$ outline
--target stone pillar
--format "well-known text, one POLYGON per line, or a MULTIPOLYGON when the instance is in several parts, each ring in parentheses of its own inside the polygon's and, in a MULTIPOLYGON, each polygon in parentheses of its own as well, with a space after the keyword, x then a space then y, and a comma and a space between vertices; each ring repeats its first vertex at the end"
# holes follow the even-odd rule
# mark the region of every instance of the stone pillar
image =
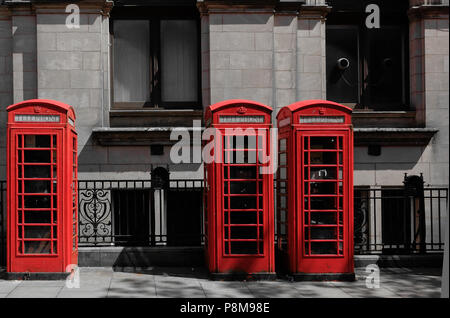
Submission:
MULTIPOLYGON (((223 100, 240 98, 254 100, 265 104, 272 105, 273 99, 273 12, 273 5, 270 9, 263 5, 259 6, 246 5, 242 6, 235 6, 223 4, 210 4, 199 1, 198 6, 203 15, 202 22, 202 40, 205 41, 202 46, 202 52, 207 53, 209 45, 209 75, 203 81, 203 92, 208 89, 208 80, 210 93, 206 95, 212 104, 223 100)), ((203 77, 208 70, 203 63, 203 77)), ((206 58, 206 66, 208 62, 206 58)))
POLYGON ((431 4, 423 0, 412 0, 409 12, 410 22, 410 69, 411 105, 416 111, 416 119, 419 126, 425 127, 438 128, 439 132, 434 136, 431 143, 425 148, 420 162, 430 165, 430 176, 426 183, 436 186, 448 186, 449 172, 448 168, 449 148, 449 80, 449 25, 448 18, 449 8, 448 3, 439 5, 431 4))
POLYGON ((296 70, 297 68, 297 27, 298 23, 297 16, 297 12, 279 11, 274 15, 274 29, 273 33, 274 41, 274 88, 275 92, 274 97, 274 117, 282 107, 296 102, 297 74, 296 70))
POLYGON ((6 6, 0 5, 0 180, 6 180, 6 126, 7 118, 6 107, 13 103, 13 94, 12 57, 12 29, 11 12, 6 6))
POLYGON ((202 104, 204 109, 211 104, 210 87, 210 42, 209 44, 210 28, 209 16, 206 12, 202 12, 200 7, 201 21, 201 74, 202 96, 202 104))
POLYGON ((13 72, 13 92, 14 104, 22 101, 36 98, 37 94, 36 43, 36 17, 31 6, 14 6, 11 8, 12 20, 12 50, 13 72))
POLYGON ((323 1, 308 1, 312 4, 302 6, 298 19, 297 42, 297 93, 296 100, 319 99, 326 99, 326 42, 325 38, 326 28, 325 19, 326 15, 330 9, 323 1))

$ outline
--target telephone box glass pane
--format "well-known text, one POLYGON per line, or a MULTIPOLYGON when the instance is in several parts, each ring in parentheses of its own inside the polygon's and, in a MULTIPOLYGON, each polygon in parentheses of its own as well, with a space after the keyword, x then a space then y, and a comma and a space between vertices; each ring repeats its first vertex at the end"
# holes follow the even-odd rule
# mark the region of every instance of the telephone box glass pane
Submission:
POLYGON ((337 149, 336 137, 311 137, 310 140, 310 145, 311 149, 323 149, 332 150, 337 149))
POLYGON ((50 196, 37 196, 26 195, 24 198, 25 208, 50 208, 51 206, 50 196))
POLYGON ((25 185, 25 193, 50 193, 51 191, 51 185, 50 181, 40 180, 35 181, 33 180, 26 180, 24 181, 25 185))
POLYGON ((332 164, 333 165, 337 163, 337 157, 335 152, 319 152, 313 151, 315 152, 310 152, 310 164, 313 165, 319 165, 324 164, 328 165, 332 164))
MULTIPOLYGON (((257 224, 257 212, 249 211, 234 211, 230 212, 230 224, 257 224)), ((224 220, 228 221, 228 213, 224 220)))
POLYGON ((51 252, 50 247, 51 249, 50 241, 25 241, 24 244, 24 253, 27 254, 48 254, 51 252))
POLYGON ((337 223, 336 212, 311 212, 311 224, 326 225, 336 224, 337 223))
POLYGON ((254 196, 250 197, 231 197, 230 202, 230 208, 233 209, 255 209, 256 207, 256 198, 257 197, 254 196))
POLYGON ((50 238, 51 236, 50 226, 25 226, 24 229, 25 229, 24 234, 24 238, 50 238))
POLYGON ((336 209, 336 198, 334 197, 311 197, 311 201, 310 205, 312 210, 325 210, 336 209))
POLYGON ((230 193, 233 194, 256 194, 256 186, 255 182, 230 182, 230 193))
POLYGON ((50 163, 51 154, 51 150, 25 150, 24 153, 24 162, 27 163, 50 163))
POLYGON ((51 146, 50 141, 51 139, 49 135, 25 135, 25 141, 24 139, 25 144, 24 147, 27 148, 50 148, 51 146))
POLYGON ((332 179, 336 179, 336 168, 334 167, 329 167, 315 168, 311 167, 310 170, 310 179, 313 180, 321 180, 332 179))
POLYGON ((39 165, 41 166, 33 165, 25 165, 24 168, 24 177, 27 178, 50 178, 50 175, 51 167, 46 165, 39 165))
POLYGON ((256 166, 230 166, 230 179, 256 179, 257 174, 257 170, 256 166))
POLYGON ((337 194, 336 182, 310 182, 311 192, 311 194, 337 194))
POLYGON ((25 218, 24 223, 30 224, 39 223, 51 223, 51 211, 49 210, 43 210, 33 211, 35 210, 29 211, 25 210, 25 218))
POLYGON ((311 239, 336 239, 337 237, 337 231, 335 227, 311 227, 311 239))
POLYGON ((315 255, 322 254, 337 254, 337 246, 336 242, 317 242, 311 241, 311 254, 315 255))

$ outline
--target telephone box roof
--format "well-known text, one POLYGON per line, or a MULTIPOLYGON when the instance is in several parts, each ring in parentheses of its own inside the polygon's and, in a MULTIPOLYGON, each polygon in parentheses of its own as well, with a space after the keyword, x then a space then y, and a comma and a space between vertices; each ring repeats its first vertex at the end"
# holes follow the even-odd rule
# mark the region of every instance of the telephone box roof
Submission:
POLYGON ((336 108, 345 112, 349 113, 353 112, 351 108, 335 102, 324 100, 305 100, 307 101, 303 101, 297 102, 287 106, 285 107, 290 110, 288 111, 295 112, 304 108, 322 105, 325 106, 330 106, 334 108, 336 108))
POLYGON ((8 112, 27 106, 33 105, 40 106, 50 106, 58 108, 63 112, 71 112, 75 119, 75 113, 73 107, 67 104, 58 101, 45 99, 33 99, 24 101, 8 106, 6 109, 8 112))
POLYGON ((215 112, 223 108, 225 108, 232 105, 239 104, 253 105, 261 108, 267 111, 272 112, 272 108, 271 107, 261 103, 249 100, 241 99, 230 99, 232 100, 227 100, 219 102, 209 106, 209 108, 211 112, 215 112))

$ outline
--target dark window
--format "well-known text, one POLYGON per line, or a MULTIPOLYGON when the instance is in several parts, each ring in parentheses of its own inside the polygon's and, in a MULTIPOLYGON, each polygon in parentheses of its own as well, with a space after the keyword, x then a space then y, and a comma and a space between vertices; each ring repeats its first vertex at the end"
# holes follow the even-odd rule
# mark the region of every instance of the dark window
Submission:
POLYGON ((357 109, 382 110, 407 110, 408 100, 409 79, 408 36, 407 1, 357 1, 335 0, 330 2, 333 8, 327 19, 326 44, 327 99, 342 103, 357 109), (367 28, 366 19, 369 14, 364 11, 369 3, 377 3, 380 9, 380 28, 367 28))
POLYGON ((186 8, 140 7, 120 7, 112 13, 111 29, 113 46, 112 53, 113 77, 112 75, 114 108, 139 108, 143 106, 169 108, 195 108, 200 107, 200 76, 199 21, 198 12, 186 8))

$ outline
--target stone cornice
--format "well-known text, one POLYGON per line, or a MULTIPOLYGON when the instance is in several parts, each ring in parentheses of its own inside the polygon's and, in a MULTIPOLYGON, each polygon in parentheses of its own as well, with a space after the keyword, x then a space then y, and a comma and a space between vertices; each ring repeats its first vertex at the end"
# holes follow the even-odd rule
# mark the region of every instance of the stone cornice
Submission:
POLYGON ((244 0, 240 1, 226 0, 206 0, 202 1, 197 1, 197 7, 202 15, 206 15, 210 13, 254 13, 297 14, 301 7, 306 2, 304 1, 281 2, 278 0, 244 0))
POLYGON ((7 6, 0 5, 0 20, 10 20, 11 18, 11 12, 7 6))
POLYGON ((299 17, 304 18, 319 19, 323 21, 331 10, 333 8, 327 5, 319 5, 315 6, 309 5, 306 5, 302 6, 299 13, 299 17))
POLYGON ((324 20, 327 14, 331 11, 331 7, 325 4, 311 5, 306 3, 308 1, 284 2, 280 2, 276 0, 262 0, 258 1, 254 0, 234 1, 220 0, 205 0, 203 1, 198 1, 197 6, 201 15, 207 15, 210 13, 231 14, 235 13, 267 13, 279 15, 297 15, 303 17, 320 19, 324 20))
POLYGON ((98 13, 100 9, 101 15, 108 15, 112 8, 114 4, 112 0, 74 0, 70 1, 57 3, 53 2, 35 2, 31 5, 36 12, 41 13, 59 13, 63 10, 70 4, 76 4, 80 9, 80 13, 98 13))
POLYGON ((448 19, 449 11, 449 5, 416 5, 418 6, 413 6, 409 8, 408 12, 408 16, 411 21, 419 20, 424 18, 439 19, 448 19))

